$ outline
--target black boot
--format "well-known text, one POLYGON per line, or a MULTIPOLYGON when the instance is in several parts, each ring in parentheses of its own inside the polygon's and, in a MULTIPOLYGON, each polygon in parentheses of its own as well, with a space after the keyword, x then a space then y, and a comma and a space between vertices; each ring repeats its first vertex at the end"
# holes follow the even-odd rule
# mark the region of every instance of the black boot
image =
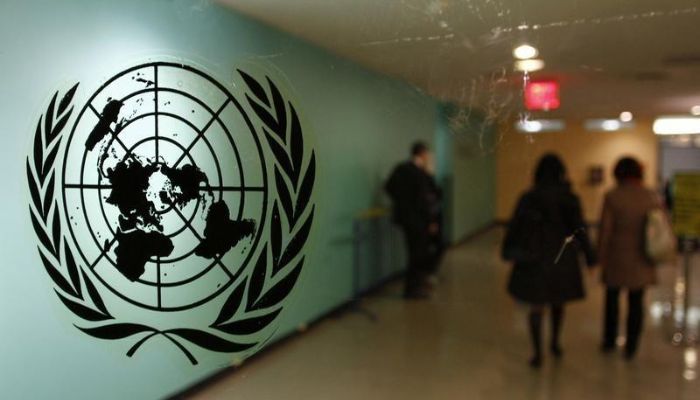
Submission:
POLYGON ((560 337, 561 329, 563 321, 564 313, 564 309, 562 305, 553 305, 551 308, 551 340, 550 349, 552 354, 557 358, 561 358, 563 355, 563 351, 560 345, 560 337))
POLYGON ((530 311, 529 316, 529 328, 533 349, 533 355, 529 362, 530 366, 534 368, 539 368, 542 363, 541 336, 542 312, 538 310, 539 311, 530 311))

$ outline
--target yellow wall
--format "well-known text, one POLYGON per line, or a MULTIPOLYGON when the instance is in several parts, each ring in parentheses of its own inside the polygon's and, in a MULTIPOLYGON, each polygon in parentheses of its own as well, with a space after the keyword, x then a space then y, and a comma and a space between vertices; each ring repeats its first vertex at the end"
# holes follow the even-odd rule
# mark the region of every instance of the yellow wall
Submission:
POLYGON ((568 174, 574 190, 581 198, 586 220, 590 222, 598 222, 604 192, 614 184, 612 169, 616 161, 623 155, 632 155, 641 161, 645 169, 645 183, 650 186, 657 186, 658 141, 651 129, 651 121, 636 121, 636 128, 615 132, 590 132, 583 129, 582 121, 567 121, 566 131, 559 132, 530 134, 523 134, 516 131, 512 123, 502 127, 500 141, 497 146, 496 183, 496 191, 497 203, 496 216, 499 221, 504 221, 510 218, 520 194, 531 185, 534 169, 539 157, 548 152, 555 152, 563 158, 568 170, 568 174), (593 186, 587 183, 589 168, 598 164, 604 168, 603 185, 593 186))

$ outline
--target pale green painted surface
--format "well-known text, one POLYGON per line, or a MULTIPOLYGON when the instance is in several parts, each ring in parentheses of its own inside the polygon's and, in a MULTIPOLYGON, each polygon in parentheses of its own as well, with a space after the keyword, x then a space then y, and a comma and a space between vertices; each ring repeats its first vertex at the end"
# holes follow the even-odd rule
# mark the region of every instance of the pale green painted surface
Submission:
POLYGON ((447 230, 452 241, 458 241, 492 223, 495 215, 495 156, 496 134, 495 128, 484 124, 482 116, 478 112, 466 110, 459 110, 452 106, 440 106, 441 113, 437 125, 438 147, 442 140, 448 144, 441 144, 446 150, 448 160, 444 169, 450 174, 443 178, 449 194, 447 208, 449 215, 447 219, 447 230))
MULTIPOLYGON (((199 351, 200 366, 194 367, 171 345, 160 338, 148 343, 132 359, 123 355, 129 345, 103 342, 83 335, 71 326, 72 321, 52 291, 52 283, 40 263, 28 214, 24 161, 29 151, 34 125, 54 90, 66 90, 74 81, 96 83, 125 66, 155 57, 173 57, 204 66, 221 81, 232 78, 235 66, 256 65, 272 70, 287 83, 315 145, 318 158, 317 215, 306 268, 280 323, 278 337, 349 299, 352 288, 352 220, 362 210, 384 202, 381 185, 395 163, 406 157, 409 144, 417 139, 434 142, 439 156, 451 155, 454 137, 446 128, 437 103, 404 84, 373 73, 206 2, 161 1, 129 1, 4 1, 0 6, 0 83, 3 89, 0 105, 5 137, 0 153, 0 177, 5 195, 1 211, 3 227, 0 231, 3 277, 0 281, 0 313, 3 322, 0 337, 0 387, 5 398, 146 399, 173 393, 227 365, 231 356, 199 351)), ((491 221, 493 213, 493 156, 483 152, 473 156, 443 157, 437 168, 440 179, 453 181, 453 235, 454 239, 491 221)), ((81 102, 87 93, 79 93, 81 102)))
MULTIPOLYGON (((0 282, 0 315, 3 321, 0 336, 0 386, 3 398, 151 399, 175 392, 228 364, 231 356, 199 351, 200 366, 192 367, 178 350, 161 338, 148 343, 132 359, 125 356, 127 344, 102 342, 79 333, 52 291, 52 283, 41 265, 29 217, 24 161, 30 149, 34 125, 54 90, 67 88, 75 81, 96 83, 125 66, 156 56, 178 57, 207 67, 218 79, 228 80, 236 66, 253 63, 276 69, 294 92, 295 101, 314 139, 318 157, 317 216, 306 269, 282 318, 278 333, 283 334, 348 299, 351 290, 352 218, 360 211, 381 201, 381 183, 395 163, 406 157, 408 144, 419 138, 431 142, 435 131, 436 103, 404 84, 382 77, 204 1, 3 1, 0 5, 0 82, 3 92, 0 102, 4 139, 0 154, 0 178, 4 196, 0 213, 3 226, 0 231, 3 276, 0 282)), ((82 102, 86 93, 79 93, 82 102)))

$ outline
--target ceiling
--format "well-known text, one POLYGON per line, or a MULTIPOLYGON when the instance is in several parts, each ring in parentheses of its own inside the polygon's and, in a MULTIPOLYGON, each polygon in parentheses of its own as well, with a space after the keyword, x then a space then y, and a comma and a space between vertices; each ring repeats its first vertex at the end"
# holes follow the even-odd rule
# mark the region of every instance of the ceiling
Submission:
POLYGON ((522 74, 513 71, 512 48, 525 41, 537 46, 547 67, 531 76, 557 78, 562 84, 562 108, 549 114, 571 118, 598 117, 616 117, 621 111, 628 110, 639 116, 687 113, 692 105, 700 104, 700 3, 695 0, 485 0, 217 0, 244 14, 309 41, 376 71, 405 80, 438 99, 455 102, 465 106, 477 106, 491 113, 516 113, 521 111, 522 74))

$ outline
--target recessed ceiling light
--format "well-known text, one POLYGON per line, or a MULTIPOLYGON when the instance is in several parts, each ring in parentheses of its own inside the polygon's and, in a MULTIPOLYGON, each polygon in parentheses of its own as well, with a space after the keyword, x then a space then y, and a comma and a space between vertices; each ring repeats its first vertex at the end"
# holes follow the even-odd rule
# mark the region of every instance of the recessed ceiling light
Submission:
POLYGON ((633 115, 632 113, 628 111, 623 111, 625 112, 620 113, 619 119, 623 122, 628 122, 632 121, 633 117, 633 115))
POLYGON ((543 60, 539 59, 529 59, 525 60, 519 60, 515 62, 515 69, 518 71, 527 72, 531 72, 540 70, 544 68, 545 64, 543 60))
POLYGON ((523 44, 513 49, 513 56, 517 59, 522 60, 526 60, 534 58, 538 56, 538 50, 534 47, 528 44, 523 44))
POLYGON ((692 107, 690 111, 692 115, 700 116, 700 105, 696 105, 692 107))

